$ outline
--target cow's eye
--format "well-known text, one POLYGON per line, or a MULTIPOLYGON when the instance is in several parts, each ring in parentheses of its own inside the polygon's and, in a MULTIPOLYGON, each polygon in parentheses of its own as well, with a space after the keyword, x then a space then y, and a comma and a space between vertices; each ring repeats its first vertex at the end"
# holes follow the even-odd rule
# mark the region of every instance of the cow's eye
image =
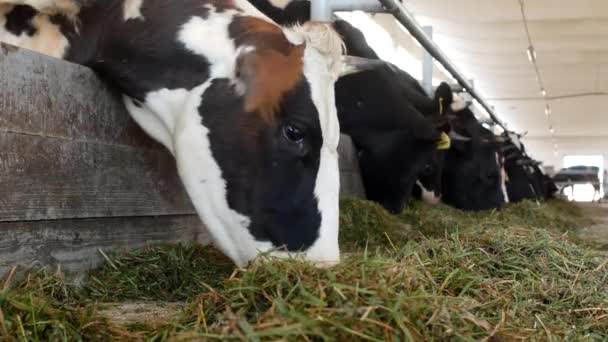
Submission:
POLYGON ((303 130, 297 127, 292 124, 285 124, 283 127, 283 134, 286 139, 291 142, 297 144, 302 143, 303 140, 305 135, 303 130))

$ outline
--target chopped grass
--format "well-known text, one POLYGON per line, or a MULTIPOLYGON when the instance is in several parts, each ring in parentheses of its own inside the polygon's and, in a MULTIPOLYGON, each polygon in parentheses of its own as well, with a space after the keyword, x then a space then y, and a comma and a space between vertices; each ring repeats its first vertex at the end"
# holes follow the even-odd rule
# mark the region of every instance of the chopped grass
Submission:
POLYGON ((21 282, 7 281, 0 293, 0 340, 202 340, 364 340, 379 341, 426 340, 433 341, 456 340, 608 340, 608 268, 605 257, 594 250, 570 240, 568 232, 589 224, 580 211, 569 203, 554 201, 544 204, 525 202, 495 212, 465 213, 449 208, 414 205, 398 216, 390 215, 377 205, 365 201, 347 200, 341 203, 341 245, 347 256, 341 264, 323 270, 298 261, 269 259, 235 270, 222 255, 211 247, 181 246, 158 246, 109 257, 109 262, 98 271, 90 274, 81 287, 70 285, 61 274, 37 273, 21 282), (104 307, 133 301, 165 303, 183 308, 173 318, 151 323, 143 320, 126 323, 114 314, 104 315, 104 307))
POLYGON ((208 286, 216 287, 223 283, 223 279, 229 276, 234 267, 231 261, 216 249, 197 245, 191 246, 164 246, 160 245, 133 251, 111 260, 100 269, 89 276, 88 282, 89 297, 101 301, 142 300, 151 301, 160 300, 172 302, 187 300, 207 290, 208 286))

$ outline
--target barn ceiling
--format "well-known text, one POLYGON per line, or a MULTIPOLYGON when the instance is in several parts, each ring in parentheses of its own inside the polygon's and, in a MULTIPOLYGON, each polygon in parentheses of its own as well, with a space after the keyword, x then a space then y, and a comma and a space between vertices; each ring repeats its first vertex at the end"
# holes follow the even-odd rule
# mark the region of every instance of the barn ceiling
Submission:
POLYGON ((551 108, 550 117, 557 137, 568 136, 607 136, 608 130, 608 0, 523 0, 531 39, 536 52, 539 71, 548 97, 547 101, 542 96, 533 66, 526 52, 529 44, 522 16, 519 0, 404 0, 406 7, 415 14, 421 24, 433 26, 435 40, 459 68, 470 78, 474 80, 475 85, 496 109, 499 116, 508 123, 509 128, 537 137, 551 136, 545 109, 547 102, 551 108))

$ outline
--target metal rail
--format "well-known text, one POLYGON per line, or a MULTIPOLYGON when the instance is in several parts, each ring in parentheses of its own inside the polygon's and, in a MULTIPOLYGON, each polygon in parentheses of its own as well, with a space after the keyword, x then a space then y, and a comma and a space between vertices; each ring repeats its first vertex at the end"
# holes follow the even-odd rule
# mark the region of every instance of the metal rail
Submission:
POLYGON ((494 122, 500 126, 506 131, 508 131, 504 124, 496 115, 494 110, 469 82, 458 70, 450 60, 433 41, 429 38, 410 12, 397 0, 377 0, 384 5, 386 12, 391 13, 430 54, 455 78, 458 82, 487 112, 494 122))

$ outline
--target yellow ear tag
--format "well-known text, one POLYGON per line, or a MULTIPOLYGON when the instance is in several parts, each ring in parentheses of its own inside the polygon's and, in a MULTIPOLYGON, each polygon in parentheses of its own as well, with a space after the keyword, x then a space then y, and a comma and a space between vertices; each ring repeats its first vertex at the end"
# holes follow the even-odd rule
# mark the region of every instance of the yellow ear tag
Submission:
POLYGON ((451 144, 451 140, 449 136, 444 132, 442 132, 440 138, 440 139, 437 144, 437 150, 446 150, 450 148, 451 144))

